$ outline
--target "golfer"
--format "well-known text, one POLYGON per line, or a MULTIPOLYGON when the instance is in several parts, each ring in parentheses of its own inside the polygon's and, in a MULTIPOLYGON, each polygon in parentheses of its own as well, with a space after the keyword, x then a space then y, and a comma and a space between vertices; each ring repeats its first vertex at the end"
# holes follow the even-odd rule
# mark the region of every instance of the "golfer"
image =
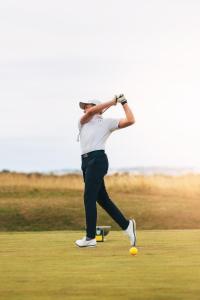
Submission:
POLYGON ((108 159, 105 150, 105 144, 107 139, 113 131, 130 126, 135 123, 135 118, 123 94, 114 97, 111 101, 102 103, 98 100, 94 100, 82 102, 79 103, 80 108, 84 110, 84 115, 80 118, 78 126, 79 127, 81 151, 82 167, 81 165, 85 187, 84 188, 84 200, 86 223, 86 236, 81 239, 76 241, 75 244, 80 247, 96 247, 96 226, 97 214, 96 201, 103 208, 129 237, 132 246, 136 246, 136 225, 135 220, 127 220, 122 213, 112 201, 109 197, 104 182, 104 177, 108 170, 108 159), (112 106, 116 105, 117 103, 121 104, 125 114, 125 118, 121 119, 107 118, 102 117, 103 112, 112 106))

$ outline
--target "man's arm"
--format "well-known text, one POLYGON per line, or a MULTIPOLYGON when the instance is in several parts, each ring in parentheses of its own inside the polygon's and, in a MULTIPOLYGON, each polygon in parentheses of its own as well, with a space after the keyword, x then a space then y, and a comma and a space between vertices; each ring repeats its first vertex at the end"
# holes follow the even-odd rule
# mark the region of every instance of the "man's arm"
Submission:
POLYGON ((121 119, 119 122, 118 128, 123 128, 133 125, 135 123, 135 119, 133 113, 131 109, 127 103, 126 103, 122 105, 125 113, 126 117, 125 119, 121 119))
POLYGON ((113 100, 96 105, 88 109, 88 111, 81 117, 80 122, 82 125, 90 121, 93 116, 98 113, 102 112, 103 110, 108 108, 114 105, 116 105, 117 101, 116 103, 116 98, 113 99, 113 100))

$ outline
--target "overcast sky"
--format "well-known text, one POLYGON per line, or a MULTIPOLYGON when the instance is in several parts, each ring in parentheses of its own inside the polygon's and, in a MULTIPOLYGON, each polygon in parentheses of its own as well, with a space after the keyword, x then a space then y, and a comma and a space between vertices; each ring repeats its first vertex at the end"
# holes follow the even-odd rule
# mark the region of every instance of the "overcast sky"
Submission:
MULTIPOLYGON (((96 98, 104 101, 109 100, 117 93, 124 92, 135 115, 136 122, 133 126, 113 133, 106 146, 111 168, 134 166, 189 166, 200 167, 200 54, 200 2, 196 0, 143 0, 139 1, 127 0, 75 0, 71 1, 63 0, 38 0, 30 1, 20 0, 12 1, 8 0, 0 2, 0 169, 6 169, 27 171, 36 170, 40 171, 69 168, 79 168, 80 160, 80 152, 79 145, 76 141, 77 132, 77 121, 81 114, 78 105, 79 100, 96 98)), ((123 110, 120 105, 105 112, 105 117, 123 117, 123 110)))

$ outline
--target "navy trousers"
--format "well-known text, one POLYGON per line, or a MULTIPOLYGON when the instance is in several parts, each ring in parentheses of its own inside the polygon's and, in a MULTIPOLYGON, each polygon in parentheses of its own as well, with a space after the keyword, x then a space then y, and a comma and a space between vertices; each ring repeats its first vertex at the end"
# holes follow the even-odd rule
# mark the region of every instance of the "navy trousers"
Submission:
POLYGON ((82 155, 82 169, 85 186, 84 191, 84 201, 86 221, 86 233, 88 238, 95 238, 96 232, 97 210, 96 206, 96 202, 108 213, 121 228, 123 231, 128 227, 129 221, 125 218, 121 212, 114 203, 110 199, 106 190, 104 182, 104 177, 108 170, 108 160, 107 156, 103 150, 96 150, 98 151, 93 151, 85 155, 82 155))

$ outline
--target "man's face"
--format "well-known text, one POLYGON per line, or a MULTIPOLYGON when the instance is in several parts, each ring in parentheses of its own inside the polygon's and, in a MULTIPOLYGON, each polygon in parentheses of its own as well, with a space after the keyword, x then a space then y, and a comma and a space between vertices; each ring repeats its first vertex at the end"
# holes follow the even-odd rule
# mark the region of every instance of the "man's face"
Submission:
POLYGON ((85 114, 89 109, 89 108, 93 107, 93 104, 85 104, 84 111, 85 114))

